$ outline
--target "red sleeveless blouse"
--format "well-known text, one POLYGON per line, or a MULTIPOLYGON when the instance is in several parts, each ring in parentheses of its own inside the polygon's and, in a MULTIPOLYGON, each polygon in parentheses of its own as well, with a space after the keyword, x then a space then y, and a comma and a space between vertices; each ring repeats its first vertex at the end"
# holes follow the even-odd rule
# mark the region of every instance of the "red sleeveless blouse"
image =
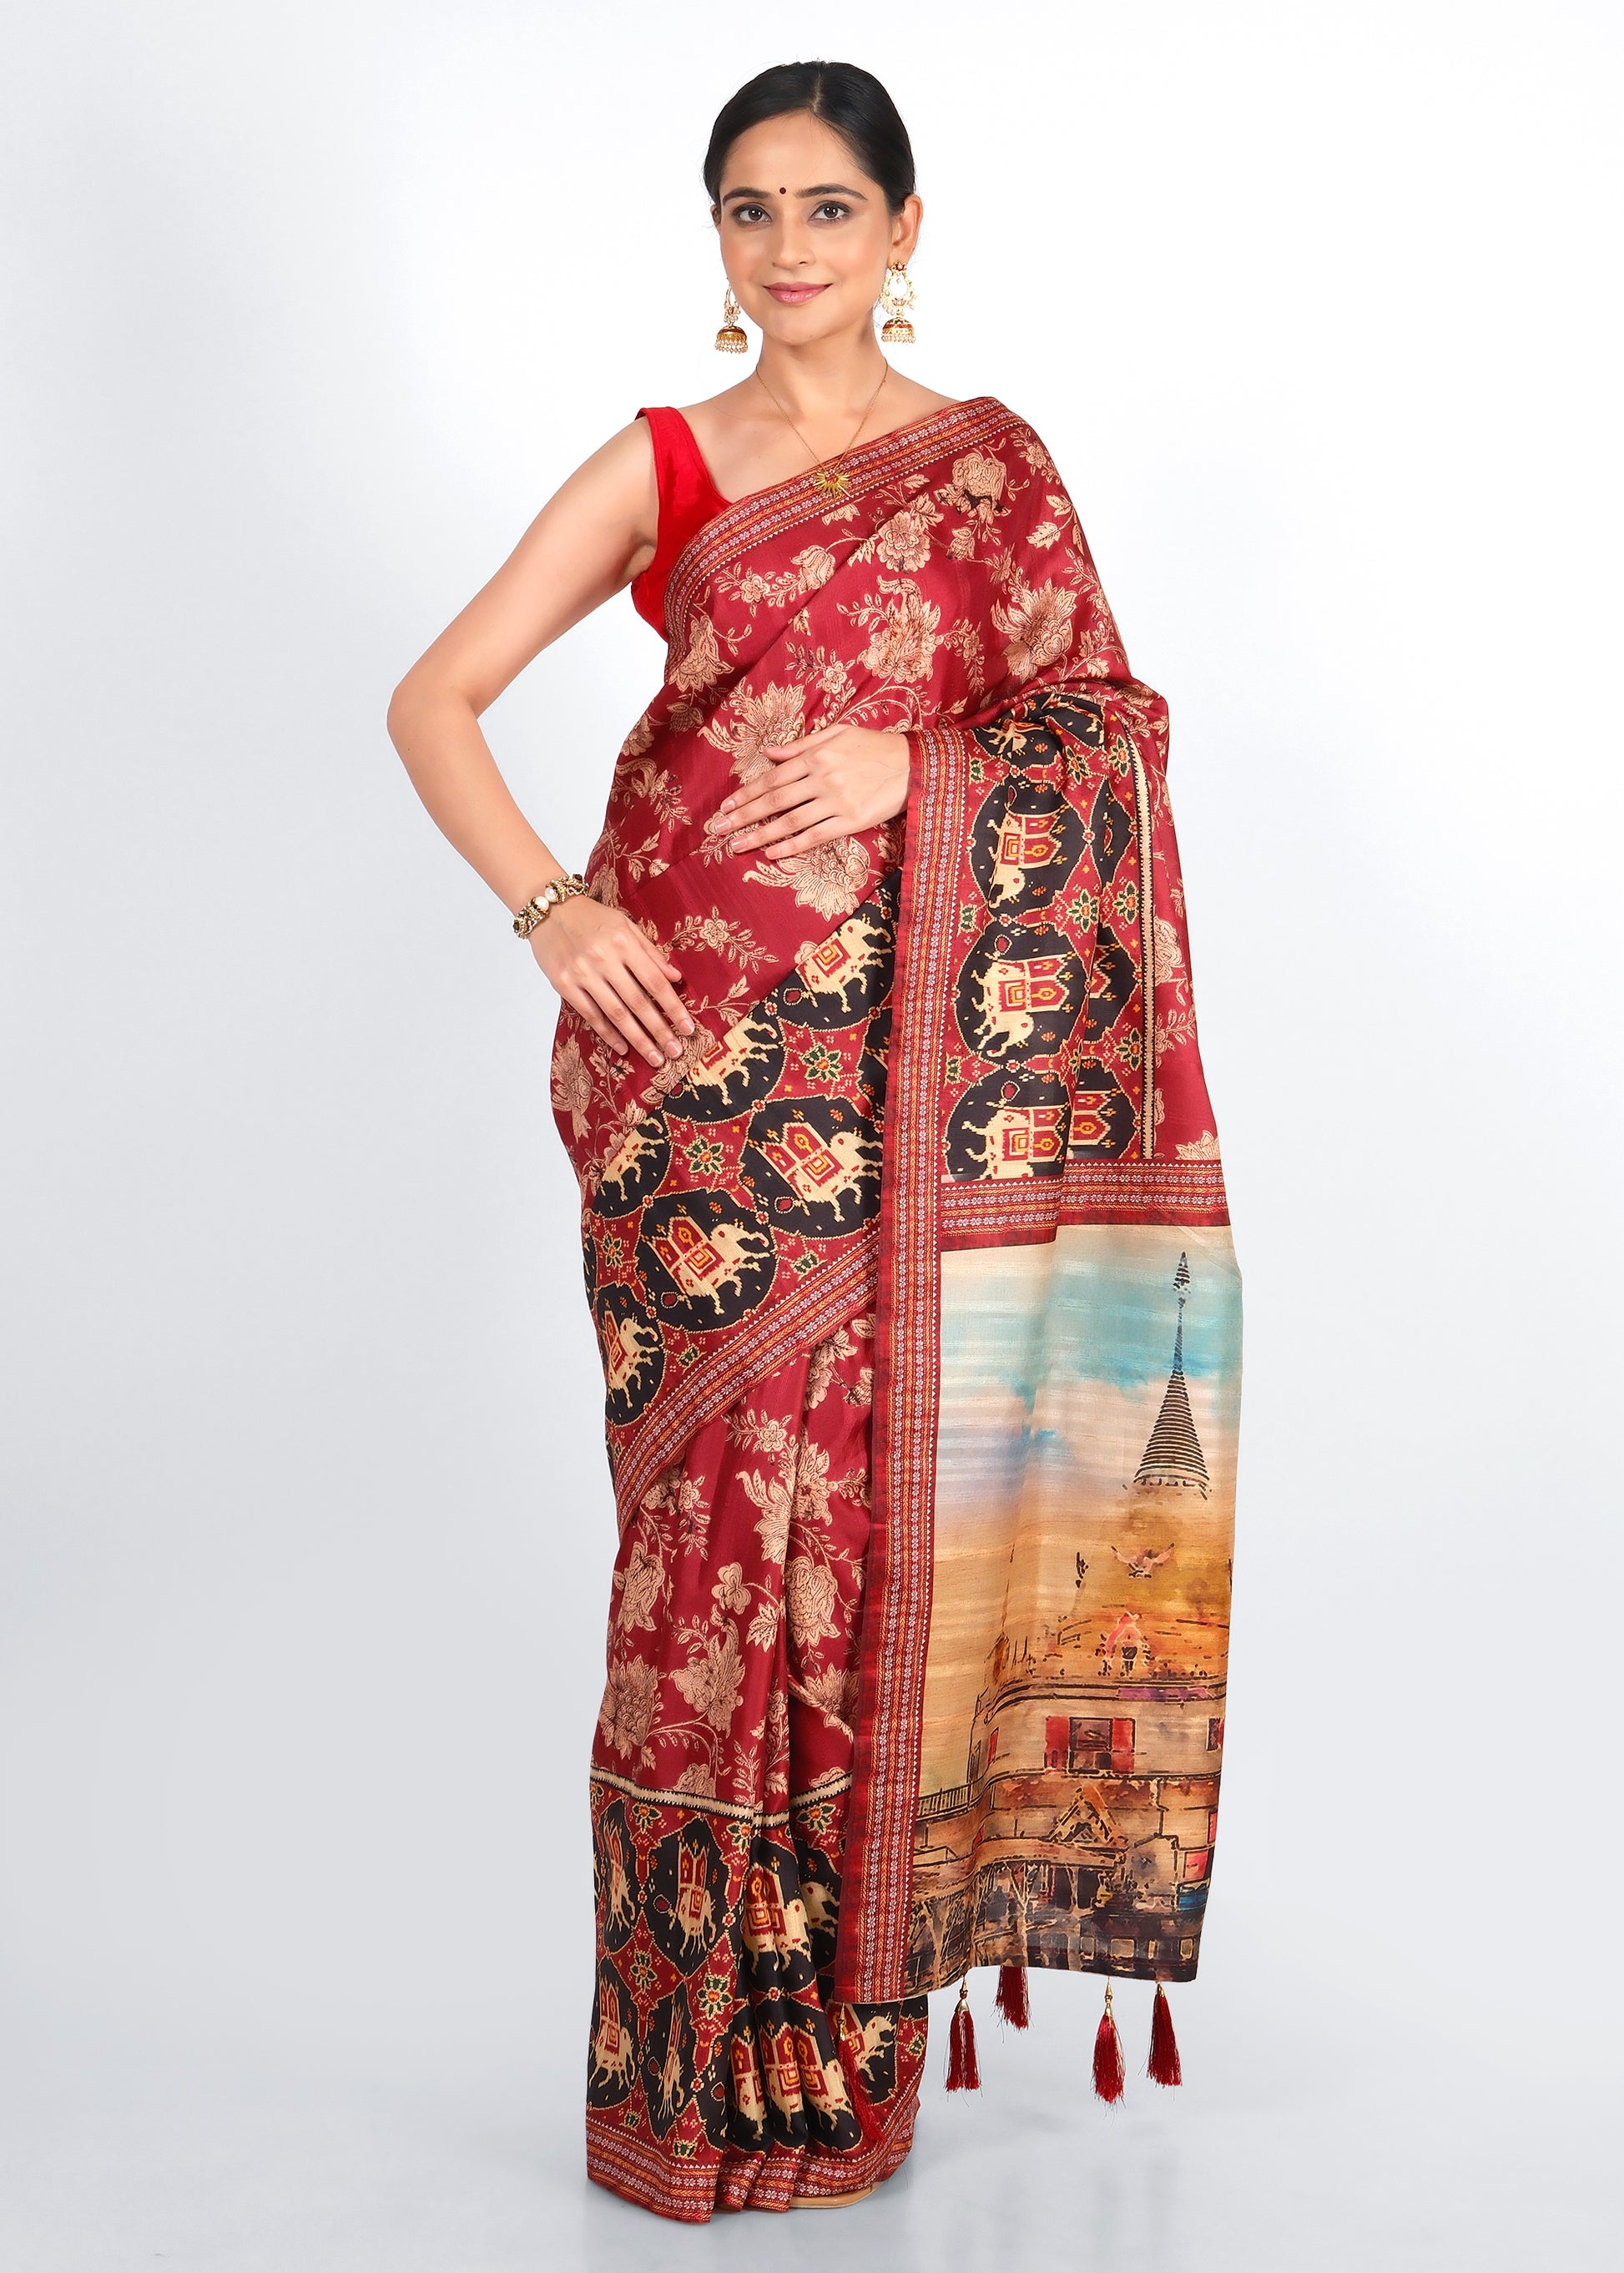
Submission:
POLYGON ((655 455, 658 491, 657 546, 650 564, 630 582, 634 607, 663 637, 665 585, 676 559, 696 531, 729 506, 716 488, 688 424, 675 408, 642 408, 635 414, 649 421, 655 455))

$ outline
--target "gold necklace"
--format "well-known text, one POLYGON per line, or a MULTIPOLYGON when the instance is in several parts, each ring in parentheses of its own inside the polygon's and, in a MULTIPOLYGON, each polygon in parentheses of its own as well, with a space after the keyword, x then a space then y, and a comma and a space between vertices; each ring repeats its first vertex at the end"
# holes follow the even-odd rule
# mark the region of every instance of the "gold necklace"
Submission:
POLYGON ((753 373, 814 460, 811 476, 818 490, 829 497, 845 497, 849 487, 849 476, 844 469, 844 461, 857 441, 891 370, 888 362, 850 440, 832 459, 822 460, 763 379, 758 364, 753 373))

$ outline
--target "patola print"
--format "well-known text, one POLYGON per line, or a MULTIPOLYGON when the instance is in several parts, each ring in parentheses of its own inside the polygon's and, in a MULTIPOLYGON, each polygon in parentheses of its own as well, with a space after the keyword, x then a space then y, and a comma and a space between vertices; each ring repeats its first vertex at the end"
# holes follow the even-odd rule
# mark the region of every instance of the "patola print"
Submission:
POLYGON ((593 1771, 600 1965, 589 2056, 590 2149, 596 2176, 675 2216, 867 2184, 906 2153, 925 2044, 924 1993, 982 1964, 1026 1964, 1173 1982, 1195 1972, 1216 1840, 1239 1370, 1239 1300, 1214 1127, 1199 1064, 1162 699, 1132 676, 1071 502, 1042 442, 998 401, 979 397, 852 452, 843 499, 792 480, 719 513, 687 544, 665 588, 666 681, 625 739, 590 884, 680 960, 697 1031, 663 1072, 613 1055, 568 1011, 558 1029, 553 1099, 582 1189, 585 1273, 601 1343, 620 1538, 593 1771), (727 851, 703 824, 771 746, 836 720, 909 733, 915 773, 906 818, 778 865, 727 851))

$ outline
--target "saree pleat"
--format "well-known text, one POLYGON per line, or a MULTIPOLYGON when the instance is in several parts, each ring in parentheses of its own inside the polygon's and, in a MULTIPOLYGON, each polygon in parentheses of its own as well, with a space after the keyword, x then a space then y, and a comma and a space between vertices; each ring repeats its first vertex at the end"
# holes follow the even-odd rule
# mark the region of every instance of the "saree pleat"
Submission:
POLYGON ((599 1959, 588 2077, 588 2168, 597 2181, 677 2219, 857 2190, 895 2170, 911 2142, 927 2034, 925 1993, 982 1964, 1037 1965, 1167 1982, 1194 1976, 1211 1876, 1222 1740, 1239 1368, 1239 1294, 1216 1137, 1196 1039, 1184 894, 1166 785, 1166 705, 1131 673, 1074 510, 1042 442, 1000 403, 981 396, 852 452, 842 499, 800 478, 727 507, 685 544, 665 583, 665 683, 626 738, 589 882, 680 964, 697 1031, 662 1072, 616 1058, 566 1010, 553 1053, 554 1108, 582 1187, 585 1280, 601 1347, 620 1536, 591 1784, 599 1959), (704 824, 770 748, 836 720, 906 733, 914 775, 905 818, 785 861, 730 851, 704 824))
POLYGON ((595 2177, 673 2217, 703 2218, 714 2208, 785 2209, 794 2194, 846 2192, 888 2173, 907 2150, 926 2042, 925 1998, 854 2007, 831 1994, 842 1840, 851 1777, 855 1646, 869 1528, 868 1446, 873 1318, 860 1314, 814 1348, 765 1377, 695 1436, 682 1459, 645 1494, 624 1532, 615 1568, 610 1672, 594 1752, 593 1807, 600 1951, 589 2093, 589 2155, 595 2177), (655 1711, 667 1688, 687 1710, 655 1711))

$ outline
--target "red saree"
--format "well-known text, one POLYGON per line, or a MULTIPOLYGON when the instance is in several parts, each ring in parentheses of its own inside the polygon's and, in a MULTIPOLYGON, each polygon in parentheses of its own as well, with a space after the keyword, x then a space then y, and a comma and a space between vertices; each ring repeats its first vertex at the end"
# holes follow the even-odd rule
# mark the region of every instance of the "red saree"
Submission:
POLYGON ((926 2039, 926 1993, 985 1963, 1049 1966, 1170 1982, 1193 1976, 1209 1879, 1221 1759, 1239 1367, 1239 1288, 1194 1023, 1182 883, 1165 786, 1166 707, 1131 674, 1072 507, 1042 443, 998 401, 962 402, 851 454, 844 499, 801 476, 726 507, 688 541, 665 585, 666 681, 625 741, 589 881, 680 963, 698 1028, 681 1061, 659 1073, 614 1057, 567 1010, 554 1046, 553 1102, 583 1190, 586 1279, 603 1354, 620 1538, 591 1777, 599 1948, 588 2082, 588 2170, 599 2183, 678 2219, 853 2190, 891 2173, 910 2145, 926 2039), (835 719, 909 733, 915 765, 906 820, 778 866, 707 838, 703 824, 765 746, 835 719))

